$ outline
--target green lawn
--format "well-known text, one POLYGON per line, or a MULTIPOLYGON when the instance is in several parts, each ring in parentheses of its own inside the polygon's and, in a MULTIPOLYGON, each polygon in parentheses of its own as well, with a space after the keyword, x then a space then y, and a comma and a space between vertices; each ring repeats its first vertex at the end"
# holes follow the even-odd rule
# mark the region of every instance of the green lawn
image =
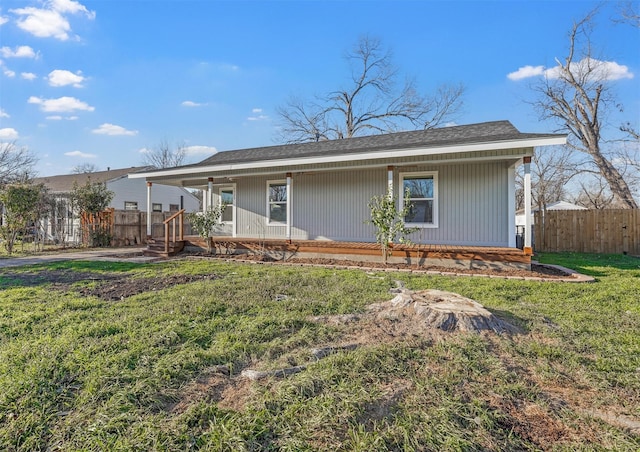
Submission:
POLYGON ((480 450, 640 450, 640 260, 629 256, 539 255, 541 262, 556 263, 596 277, 596 283, 575 284, 464 277, 441 277, 410 274, 226 263, 214 260, 184 260, 153 264, 73 262, 0 270, 0 450, 167 450, 256 451, 260 450, 405 451, 480 450), (402 280, 407 288, 449 290, 477 300, 495 313, 522 327, 525 333, 514 337, 449 333, 442 338, 416 337, 409 340, 380 340, 315 361, 309 353, 310 348, 346 342, 345 326, 312 321, 313 316, 362 312, 367 304, 390 299, 395 280, 402 280), (145 292, 119 301, 105 301, 78 292, 98 285, 101 277, 145 278, 185 274, 216 275, 220 277, 145 292), (308 364, 306 370, 291 376, 253 382, 239 376, 243 369, 273 369, 308 364), (84 277, 78 282, 51 283, 47 275, 72 271, 84 277), (224 365, 232 375, 215 372, 224 365))

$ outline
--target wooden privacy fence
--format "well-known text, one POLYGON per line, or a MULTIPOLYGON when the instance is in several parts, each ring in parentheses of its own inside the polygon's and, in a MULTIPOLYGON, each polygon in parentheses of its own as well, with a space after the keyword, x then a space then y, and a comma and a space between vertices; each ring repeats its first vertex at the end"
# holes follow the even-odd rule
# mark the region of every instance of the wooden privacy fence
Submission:
MULTIPOLYGON (((119 210, 115 210, 113 214, 112 241, 112 246, 127 246, 147 243, 147 213, 142 211, 119 210)), ((164 221, 177 212, 154 212, 151 214, 152 232, 152 237, 160 238, 164 236, 164 221)), ((190 225, 185 223, 185 233, 190 235, 190 225)))
POLYGON ((604 210, 552 210, 535 212, 534 233, 535 240, 534 245, 535 250, 541 252, 571 252, 602 253, 640 255, 640 209, 608 209, 604 210))
POLYGON ((104 246, 100 236, 106 238, 113 233, 114 221, 114 209, 112 208, 104 211, 93 214, 83 212, 80 217, 81 233, 81 241, 84 246, 104 246))

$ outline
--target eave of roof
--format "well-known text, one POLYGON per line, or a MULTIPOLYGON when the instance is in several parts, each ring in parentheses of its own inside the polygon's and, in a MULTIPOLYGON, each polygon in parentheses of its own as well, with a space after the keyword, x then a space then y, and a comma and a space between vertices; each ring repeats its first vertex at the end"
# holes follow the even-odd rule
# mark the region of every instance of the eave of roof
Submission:
POLYGON ((550 134, 533 134, 521 133, 508 121, 494 122, 427 130, 397 133, 309 143, 264 147, 221 152, 197 164, 168 169, 130 174, 131 178, 146 178, 178 176, 205 172, 215 173, 217 172, 275 167, 285 165, 310 165, 374 159, 400 158, 409 156, 443 154, 458 152, 469 152, 566 144, 566 135, 550 134))

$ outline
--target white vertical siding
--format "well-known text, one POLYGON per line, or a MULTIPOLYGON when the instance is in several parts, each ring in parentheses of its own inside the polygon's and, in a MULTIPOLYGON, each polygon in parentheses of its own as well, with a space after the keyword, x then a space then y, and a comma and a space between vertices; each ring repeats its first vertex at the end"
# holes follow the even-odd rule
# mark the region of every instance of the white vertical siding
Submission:
MULTIPOLYGON (((508 246, 510 232, 508 226, 508 167, 504 161, 482 163, 412 166, 405 172, 438 171, 439 227, 421 229, 412 235, 412 240, 417 243, 449 244, 487 246, 508 246)), ((294 173, 292 196, 292 239, 374 241, 374 229, 364 222, 370 217, 368 203, 373 196, 385 194, 387 186, 387 167, 372 169, 355 169, 347 171, 325 171, 302 173, 294 173)), ((285 238, 287 229, 283 226, 270 226, 266 224, 266 181, 285 178, 281 176, 239 178, 237 182, 237 234, 241 237, 285 238)), ((394 170, 395 193, 400 194, 399 173, 406 171, 399 167, 394 170)))
POLYGON ((439 187, 439 227, 422 229, 412 235, 411 239, 417 243, 451 244, 489 246, 508 246, 508 169, 503 162, 494 163, 432 166, 423 168, 421 170, 438 171, 439 187))

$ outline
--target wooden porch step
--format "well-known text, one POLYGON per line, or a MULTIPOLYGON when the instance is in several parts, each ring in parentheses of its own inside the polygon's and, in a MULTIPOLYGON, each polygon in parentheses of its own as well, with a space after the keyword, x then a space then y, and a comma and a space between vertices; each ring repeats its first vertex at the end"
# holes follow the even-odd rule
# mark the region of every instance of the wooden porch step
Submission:
POLYGON ((153 239, 149 239, 147 242, 147 248, 142 252, 146 256, 152 256, 167 257, 176 255, 184 249, 185 244, 184 240, 169 243, 168 254, 165 250, 165 243, 163 240, 153 239))

